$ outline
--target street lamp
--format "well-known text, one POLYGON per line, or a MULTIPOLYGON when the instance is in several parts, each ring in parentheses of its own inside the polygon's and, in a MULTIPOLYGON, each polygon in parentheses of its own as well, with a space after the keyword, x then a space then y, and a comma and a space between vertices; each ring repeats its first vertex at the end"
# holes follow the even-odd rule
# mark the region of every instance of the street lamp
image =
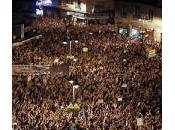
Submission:
POLYGON ((73 105, 75 101, 75 89, 78 89, 79 87, 79 85, 73 85, 73 105))
POLYGON ((69 51, 71 57, 72 56, 72 52, 71 54, 72 48, 72 42, 76 43, 77 45, 78 41, 79 40, 72 41, 71 39, 69 43, 71 44, 69 44, 70 52, 69 51))
POLYGON ((78 40, 75 40, 75 43, 78 43, 78 40))
POLYGON ((73 84, 75 82, 73 80, 69 80, 69 83, 73 84))
POLYGON ((75 89, 78 89, 79 87, 79 85, 73 83, 75 82, 71 79, 70 81, 69 79, 69 83, 73 85, 72 87, 73 95, 73 103, 74 105, 75 97, 75 89))
POLYGON ((68 44, 65 40, 63 43, 64 45, 68 44))

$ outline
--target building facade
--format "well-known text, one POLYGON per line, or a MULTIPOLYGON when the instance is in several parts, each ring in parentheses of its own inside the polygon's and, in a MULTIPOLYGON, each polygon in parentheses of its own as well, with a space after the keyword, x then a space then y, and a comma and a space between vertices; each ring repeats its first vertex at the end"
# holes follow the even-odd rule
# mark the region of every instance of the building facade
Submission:
POLYGON ((120 28, 118 27, 123 27, 128 28, 131 30, 132 28, 136 28, 141 32, 145 32, 146 30, 148 34, 149 32, 150 39, 156 41, 161 41, 162 31, 162 11, 161 7, 157 7, 144 4, 131 2, 129 3, 118 0, 118 1, 115 2, 115 19, 116 29, 120 28))
POLYGON ((114 1, 112 0, 62 0, 60 3, 59 8, 64 10, 68 12, 68 15, 71 15, 78 18, 87 19, 107 19, 115 14, 114 7, 114 1))

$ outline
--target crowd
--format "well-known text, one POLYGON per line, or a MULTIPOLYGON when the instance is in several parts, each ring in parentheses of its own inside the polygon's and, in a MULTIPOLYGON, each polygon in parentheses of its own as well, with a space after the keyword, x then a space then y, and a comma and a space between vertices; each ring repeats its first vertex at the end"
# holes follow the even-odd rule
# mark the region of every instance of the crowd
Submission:
POLYGON ((131 42, 130 38, 117 35, 114 31, 114 25, 77 25, 71 26, 71 23, 62 18, 40 18, 33 23, 32 27, 37 29, 42 35, 42 38, 31 41, 31 42, 21 46, 13 48, 13 64, 51 65, 57 58, 59 62, 67 62, 66 58, 69 53, 69 44, 65 45, 62 42, 72 40, 72 47, 71 52, 77 60, 72 61, 71 65, 69 68, 70 76, 80 86, 75 92, 76 101, 80 106, 80 110, 76 115, 74 121, 72 118, 72 113, 66 112, 66 107, 72 100, 72 84, 70 84, 65 76, 60 77, 58 73, 43 74, 30 76, 26 75, 13 75, 13 129, 16 130, 67 130, 71 129, 70 124, 75 124, 77 130, 138 130, 162 130, 161 97, 162 93, 161 84, 162 77, 161 70, 161 47, 156 43, 149 45, 156 49, 156 57, 148 58, 145 53, 144 48, 145 44, 138 40, 133 42, 131 42), (142 118, 143 123, 141 127, 138 126, 137 118, 142 118), (86 47, 89 49, 87 53, 82 52, 82 47, 86 47), (73 42, 78 39, 78 43, 73 42))

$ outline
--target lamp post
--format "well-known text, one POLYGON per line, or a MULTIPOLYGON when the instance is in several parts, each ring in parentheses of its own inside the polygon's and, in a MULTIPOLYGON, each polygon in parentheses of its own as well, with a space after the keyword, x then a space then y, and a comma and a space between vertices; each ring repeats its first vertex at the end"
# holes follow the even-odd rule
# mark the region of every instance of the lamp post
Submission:
POLYGON ((69 83, 73 84, 72 85, 72 103, 70 103, 69 107, 69 111, 73 112, 72 113, 72 118, 74 122, 75 120, 74 116, 75 118, 75 112, 78 111, 79 111, 79 107, 75 102, 75 89, 78 89, 79 87, 79 85, 73 85, 74 81, 73 80, 69 80, 69 83))
MULTIPOLYGON (((77 60, 72 54, 72 43, 78 44, 78 40, 70 40, 69 36, 68 38, 69 42, 69 52, 68 51, 69 55, 68 53, 67 57, 70 62, 69 63, 69 77, 71 74, 70 68, 72 65, 72 59, 75 63, 77 60)), ((63 41, 62 43, 63 45, 67 45, 68 43, 67 41, 63 41)))
POLYGON ((69 48, 70 52, 69 50, 69 55, 72 56, 71 52, 72 46, 72 41, 70 40, 69 48))
MULTIPOLYGON (((74 40, 69 40, 69 51, 69 56, 72 56, 72 44, 73 42, 77 44, 78 44, 78 40, 72 41, 74 40)), ((62 43, 63 45, 67 45, 68 43, 68 42, 64 41, 62 43)))
POLYGON ((75 99, 75 87, 73 85, 72 89, 73 87, 73 101, 72 101, 74 105, 75 99))
POLYGON ((72 101, 74 105, 75 99, 75 89, 78 89, 79 87, 79 85, 75 84, 77 85, 73 85, 74 83, 74 81, 73 80, 69 80, 69 83, 72 84, 72 95, 73 93, 72 97, 72 101))
POLYGON ((79 87, 79 85, 73 85, 73 105, 75 102, 75 89, 78 89, 79 87))
POLYGON ((72 56, 72 42, 76 43, 77 45, 78 41, 79 40, 72 41, 74 40, 70 40, 69 45, 69 55, 72 56))

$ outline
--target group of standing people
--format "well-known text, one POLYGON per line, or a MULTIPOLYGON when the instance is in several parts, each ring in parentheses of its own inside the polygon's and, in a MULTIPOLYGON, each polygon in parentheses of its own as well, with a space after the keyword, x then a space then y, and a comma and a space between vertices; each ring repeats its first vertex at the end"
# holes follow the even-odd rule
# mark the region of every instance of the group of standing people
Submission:
POLYGON ((71 39, 72 43, 71 53, 75 58, 69 67, 70 76, 80 87, 75 90, 76 103, 78 103, 81 109, 76 115, 74 120, 72 120, 72 113, 66 112, 66 107, 72 100, 72 86, 64 76, 60 77, 57 73, 44 74, 28 76, 29 75, 13 75, 13 126, 14 130, 69 130, 70 123, 75 124, 77 130, 81 129, 86 130, 161 130, 162 126, 161 122, 162 120, 161 96, 162 91, 161 86, 162 75, 161 64, 161 48, 156 42, 151 45, 156 51, 156 56, 151 58, 146 57, 144 50, 143 43, 139 40, 132 43, 129 37, 124 37, 115 33, 114 30, 114 25, 78 25, 70 26, 65 19, 59 18, 39 18, 33 22, 32 28, 34 28, 42 34, 42 38, 31 41, 21 46, 13 48, 13 56, 12 58, 13 64, 44 65, 52 64, 56 58, 60 64, 67 61, 67 57, 70 53, 69 42, 71 39), (142 119, 143 124, 140 128, 137 121, 138 117, 142 119), (89 51, 85 53, 82 51, 83 47, 87 47, 89 51), (67 41, 67 45, 62 43, 67 41), (79 42, 74 42, 76 40, 79 42))

